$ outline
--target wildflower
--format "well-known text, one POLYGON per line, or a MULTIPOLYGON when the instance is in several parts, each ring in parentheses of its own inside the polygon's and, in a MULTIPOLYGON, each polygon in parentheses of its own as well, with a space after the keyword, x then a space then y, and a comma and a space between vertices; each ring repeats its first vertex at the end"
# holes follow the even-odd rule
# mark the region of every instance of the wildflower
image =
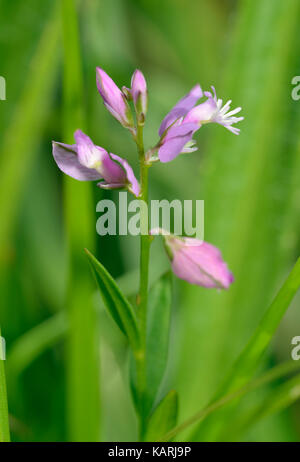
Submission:
POLYGON ((196 85, 189 94, 179 101, 164 119, 160 127, 159 132, 161 138, 158 144, 158 156, 161 162, 168 162, 172 160, 181 153, 196 151, 195 142, 192 138, 194 133, 204 124, 214 122, 222 125, 235 134, 239 134, 239 129, 232 126, 245 118, 233 116, 242 109, 239 107, 229 112, 231 100, 222 107, 222 99, 217 99, 216 93, 214 87, 212 87, 213 93, 209 92, 203 92, 208 99, 199 105, 195 106, 196 103, 203 95, 200 85, 196 85))
POLYGON ((198 148, 194 146, 195 143, 192 139, 193 135, 199 128, 198 124, 194 123, 182 123, 179 118, 179 121, 174 123, 166 132, 165 136, 161 139, 158 154, 160 161, 164 163, 171 161, 181 153, 190 152, 196 151, 198 148))
POLYGON ((98 67, 96 69, 96 77, 97 87, 100 94, 103 100, 105 106, 109 111, 124 127, 129 128, 133 128, 134 124, 133 118, 130 107, 128 103, 125 95, 108 75, 105 71, 98 67))
POLYGON ((177 120, 184 117, 195 105, 199 99, 203 96, 202 90, 199 84, 195 85, 191 91, 180 100, 165 117, 162 122, 159 129, 159 136, 163 136, 164 132, 177 120))
POLYGON ((190 283, 209 288, 227 289, 234 280, 232 273, 228 269, 227 265, 223 260, 220 251, 214 246, 206 242, 198 240, 194 238, 182 237, 178 237, 168 233, 164 230, 160 229, 155 229, 150 231, 150 235, 162 234, 164 238, 166 250, 171 262, 173 272, 180 278, 190 283))
POLYGON ((200 127, 202 124, 214 122, 222 125, 233 133, 238 135, 241 130, 232 125, 244 119, 244 117, 235 117, 234 115, 241 111, 241 106, 229 112, 231 101, 230 99, 222 108, 223 103, 222 99, 218 99, 216 93, 215 89, 212 85, 213 94, 210 92, 203 92, 207 98, 207 100, 199 105, 190 110, 184 119, 182 123, 198 123, 200 127))
MULTIPOLYGON (((160 140, 157 146, 158 150, 158 158, 163 163, 171 161, 181 153, 186 152, 191 152, 198 149, 194 146, 195 143, 192 139, 193 133, 199 128, 196 123, 186 124, 182 124, 184 116, 189 112, 203 95, 202 89, 198 83, 193 89, 179 101, 164 118, 160 126, 159 131, 160 140)), ((155 159, 150 157, 150 161, 155 159)))
POLYGON ((138 117, 140 122, 143 122, 147 111, 148 97, 147 90, 147 86, 145 78, 142 72, 137 69, 133 74, 131 81, 131 93, 135 108, 138 117))
POLYGON ((140 187, 131 167, 127 161, 116 155, 108 152, 104 149, 94 144, 91 139, 80 130, 77 130, 74 135, 76 144, 72 145, 57 142, 53 142, 53 155, 56 162, 61 171, 79 181, 84 181, 103 180, 96 185, 105 189, 128 188, 134 195, 138 196, 140 191, 140 187))

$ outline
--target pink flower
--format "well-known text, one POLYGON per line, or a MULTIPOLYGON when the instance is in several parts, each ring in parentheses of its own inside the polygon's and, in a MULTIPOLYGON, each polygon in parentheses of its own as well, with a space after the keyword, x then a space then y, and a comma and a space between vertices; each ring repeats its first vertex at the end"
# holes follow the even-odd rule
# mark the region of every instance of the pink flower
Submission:
POLYGON ((166 250, 171 262, 173 272, 180 278, 190 283, 209 288, 227 289, 234 280, 232 273, 228 269, 227 264, 223 261, 221 253, 216 247, 208 243, 193 238, 183 237, 176 237, 161 229, 155 229, 150 231, 150 235, 161 234, 164 236, 166 250))
POLYGON ((230 99, 222 108, 223 103, 222 99, 218 99, 216 93, 215 89, 212 85, 213 94, 210 92, 204 92, 205 96, 208 98, 206 101, 190 110, 184 119, 183 123, 196 123, 200 126, 206 123, 214 122, 222 125, 233 133, 238 135, 241 130, 232 125, 244 119, 244 117, 235 117, 234 115, 241 111, 241 106, 229 112, 231 101, 230 99))
POLYGON ((85 181, 102 180, 97 186, 106 189, 126 188, 131 191, 134 195, 138 196, 140 191, 140 187, 131 167, 127 161, 116 155, 108 152, 104 149, 94 144, 91 139, 80 130, 77 130, 74 135, 76 144, 70 145, 57 142, 53 142, 53 156, 60 170, 69 176, 80 181, 85 181))
POLYGON ((131 81, 131 93, 135 108, 137 114, 144 118, 147 111, 148 97, 147 90, 147 86, 145 78, 142 72, 137 69, 133 74, 131 81))
POLYGON ((168 162, 172 160, 181 153, 196 151, 195 143, 192 138, 195 132, 204 124, 214 122, 222 125, 235 134, 239 134, 239 129, 232 125, 244 119, 242 117, 233 117, 242 109, 239 107, 229 112, 231 100, 222 107, 222 100, 217 98, 214 87, 212 87, 214 93, 204 92, 207 100, 199 105, 195 106, 196 102, 204 95, 199 85, 197 85, 182 99, 181 99, 164 119, 159 129, 160 141, 158 145, 158 156, 161 162, 168 162))
POLYGON ((199 99, 203 96, 202 90, 199 83, 192 88, 190 92, 181 99, 164 118, 159 129, 159 136, 162 136, 167 129, 177 120, 184 117, 195 105, 199 99))
POLYGON ((158 156, 161 162, 165 163, 171 161, 181 153, 184 152, 191 152, 197 150, 192 139, 193 134, 199 127, 197 123, 185 124, 182 123, 185 116, 194 106, 203 95, 202 89, 198 83, 197 85, 192 88, 191 91, 180 100, 165 117, 160 125, 159 132, 161 139, 158 146, 158 156))
POLYGON ((100 94, 103 100, 105 106, 111 113, 124 127, 128 128, 132 128, 134 124, 132 115, 130 107, 127 101, 125 96, 122 92, 114 82, 102 68, 98 67, 96 69, 96 77, 97 87, 100 94))

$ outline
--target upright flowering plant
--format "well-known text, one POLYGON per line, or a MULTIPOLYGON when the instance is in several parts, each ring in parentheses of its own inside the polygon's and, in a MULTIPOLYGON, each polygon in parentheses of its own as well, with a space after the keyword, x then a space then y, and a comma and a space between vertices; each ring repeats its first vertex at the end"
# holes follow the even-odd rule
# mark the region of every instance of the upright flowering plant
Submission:
MULTIPOLYGON (((170 311, 170 276, 165 274, 149 292, 148 281, 149 256, 151 243, 156 235, 163 235, 166 252, 170 260, 173 272, 180 278, 190 283, 209 288, 228 289, 233 281, 233 277, 217 248, 210 244, 196 239, 171 235, 167 230, 159 229, 150 230, 148 226, 148 208, 141 207, 140 227, 148 231, 140 237, 140 286, 135 307, 130 303, 102 264, 87 250, 86 251, 106 306, 115 322, 127 338, 132 353, 130 370, 132 395, 139 419, 140 435, 141 441, 159 438, 157 420, 164 421, 162 426, 166 432, 176 423, 178 393, 171 391, 164 397, 159 395, 159 388, 166 368, 170 311)), ((124 86, 121 90, 102 68, 96 68, 97 87, 105 106, 122 125, 130 131, 137 146, 140 168, 140 177, 138 181, 131 167, 125 159, 94 144, 92 140, 79 129, 74 134, 75 144, 71 145, 53 141, 53 156, 60 170, 79 181, 97 181, 97 187, 108 189, 124 188, 148 205, 148 180, 149 170, 154 162, 170 162, 181 153, 190 153, 197 150, 193 135, 205 124, 214 122, 222 125, 233 133, 238 135, 239 129, 234 125, 244 118, 234 116, 241 108, 229 111, 231 100, 223 106, 222 100, 217 98, 214 87, 212 92, 203 92, 199 84, 193 87, 189 93, 180 100, 164 118, 158 132, 159 140, 153 147, 145 151, 143 137, 143 133, 148 103, 148 93, 145 77, 139 69, 135 71, 131 80, 131 89, 124 86), (205 101, 197 104, 204 97, 205 101)))

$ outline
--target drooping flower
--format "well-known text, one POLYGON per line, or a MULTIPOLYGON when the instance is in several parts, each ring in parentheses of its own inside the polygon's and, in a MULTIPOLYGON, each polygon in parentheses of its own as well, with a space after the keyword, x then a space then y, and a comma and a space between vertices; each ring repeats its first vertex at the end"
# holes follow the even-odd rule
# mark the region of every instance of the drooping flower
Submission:
POLYGON ((96 69, 96 77, 97 87, 100 94, 103 100, 105 106, 109 111, 124 127, 128 128, 132 128, 134 124, 132 113, 129 105, 124 94, 118 87, 105 71, 98 66, 96 69))
POLYGON ((140 119, 144 119, 145 115, 146 115, 148 102, 148 97, 147 86, 145 78, 142 72, 137 69, 133 74, 131 81, 131 93, 135 108, 137 114, 140 119))
POLYGON ((131 167, 127 161, 116 155, 108 152, 104 149, 95 145, 89 137, 80 130, 77 130, 74 135, 76 144, 70 145, 53 141, 53 155, 56 162, 61 171, 77 180, 84 181, 103 180, 96 185, 102 188, 107 189, 126 188, 132 192, 135 196, 139 196, 140 187, 131 167))
POLYGON ((212 86, 213 93, 209 92, 203 92, 207 98, 207 100, 199 105, 190 110, 184 119, 183 123, 198 123, 200 126, 206 123, 217 123, 222 125, 233 133, 238 135, 241 130, 232 125, 243 120, 245 117, 235 117, 235 113, 236 114, 241 111, 241 107, 237 107, 236 109, 229 111, 231 102, 230 99, 223 107, 223 100, 217 98, 216 92, 214 87, 212 86))
POLYGON ((206 242, 198 240, 194 238, 182 237, 175 236, 159 229, 155 229, 150 232, 151 235, 160 234, 164 236, 166 250, 171 262, 173 272, 180 278, 190 283, 209 288, 227 289, 234 280, 232 273, 228 269, 227 264, 223 261, 221 253, 216 247, 206 242))

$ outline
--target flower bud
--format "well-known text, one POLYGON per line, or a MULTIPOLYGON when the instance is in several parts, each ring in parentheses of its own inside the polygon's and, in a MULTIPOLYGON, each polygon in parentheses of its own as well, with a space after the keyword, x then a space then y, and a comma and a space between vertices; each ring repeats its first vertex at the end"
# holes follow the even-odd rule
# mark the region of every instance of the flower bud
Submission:
POLYGON ((228 269, 227 265, 223 260, 220 251, 214 246, 208 243, 192 238, 182 237, 176 237, 173 235, 164 235, 165 243, 168 255, 171 261, 172 269, 175 274, 180 278, 190 283, 209 288, 227 289, 234 280, 232 273, 228 269))
POLYGON ((142 72, 137 69, 133 74, 131 82, 131 91, 132 97, 139 122, 143 124, 147 110, 148 102, 148 97, 147 86, 145 78, 142 72))
POLYGON ((100 94, 103 100, 105 106, 109 111, 124 127, 129 128, 133 127, 134 123, 130 107, 127 101, 125 96, 122 92, 114 82, 108 75, 105 71, 98 67, 96 69, 96 77, 97 87, 100 94))

